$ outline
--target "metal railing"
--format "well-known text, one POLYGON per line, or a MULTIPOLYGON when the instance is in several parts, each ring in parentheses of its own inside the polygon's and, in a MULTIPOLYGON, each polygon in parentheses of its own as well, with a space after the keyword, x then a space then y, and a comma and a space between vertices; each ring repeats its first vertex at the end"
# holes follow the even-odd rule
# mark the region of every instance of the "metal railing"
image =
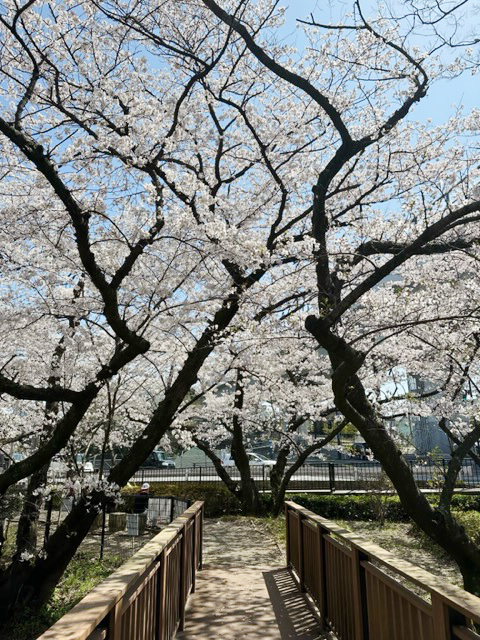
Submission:
POLYGON ((340 640, 480 640, 480 634, 475 631, 475 624, 480 623, 480 599, 375 545, 328 520, 313 513, 292 502, 286 502, 287 560, 295 572, 301 589, 309 593, 319 611, 324 628, 332 629, 340 640))
MULTIPOLYGON (((379 461, 353 461, 323 462, 312 464, 305 464, 296 471, 290 480, 287 490, 321 490, 333 492, 337 490, 382 489, 387 481, 379 461)), ((213 466, 195 466, 190 468, 166 469, 141 469, 134 474, 131 481, 142 482, 172 482, 217 483, 222 481, 213 466)), ((408 462, 419 487, 425 489, 438 487, 443 482, 447 468, 447 460, 429 461, 420 460, 408 462)), ((480 466, 470 463, 462 465, 456 484, 457 488, 471 488, 480 487, 480 466)), ((250 466, 250 472, 260 490, 270 490, 269 466, 250 466)), ((233 479, 240 479, 239 471, 233 466, 225 468, 233 479)))
POLYGON ((129 560, 93 590, 65 615, 36 640, 171 640, 178 629, 183 630, 185 619, 185 607, 189 594, 195 590, 195 578, 197 569, 201 568, 203 532, 203 502, 196 502, 181 515, 143 547, 129 560))

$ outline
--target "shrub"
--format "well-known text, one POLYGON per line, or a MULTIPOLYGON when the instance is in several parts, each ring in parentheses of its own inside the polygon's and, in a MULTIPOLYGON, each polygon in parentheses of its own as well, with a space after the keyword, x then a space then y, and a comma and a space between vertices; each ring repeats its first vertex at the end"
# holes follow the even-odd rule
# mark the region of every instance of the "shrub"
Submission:
POLYGON ((477 511, 470 510, 472 511, 451 511, 461 525, 464 527, 467 533, 475 544, 480 545, 480 513, 477 511))
MULTIPOLYGON (((329 519, 358 520, 379 520, 378 507, 369 495, 329 495, 307 494, 290 494, 290 499, 319 515, 329 519)), ((410 518, 405 511, 397 495, 381 495, 382 511, 386 521, 409 522, 410 518)), ((452 499, 452 511, 463 524, 461 514, 474 514, 480 510, 480 495, 473 495, 455 494, 452 499)), ((427 497, 434 507, 438 504, 438 495, 432 495, 427 497)), ((474 522, 475 514, 469 518, 474 522)), ((477 520, 480 526, 480 513, 477 520)))
POLYGON ((453 510, 458 511, 480 511, 480 495, 473 495, 455 494, 452 499, 451 505, 453 510))
MULTIPOLYGON (((340 496, 334 495, 302 494, 291 496, 291 499, 295 502, 317 514, 329 519, 358 520, 378 520, 378 510, 368 494, 364 495, 344 495, 340 496)), ((392 521, 409 521, 409 517, 404 510, 397 496, 386 496, 382 498, 382 509, 385 520, 392 521)))

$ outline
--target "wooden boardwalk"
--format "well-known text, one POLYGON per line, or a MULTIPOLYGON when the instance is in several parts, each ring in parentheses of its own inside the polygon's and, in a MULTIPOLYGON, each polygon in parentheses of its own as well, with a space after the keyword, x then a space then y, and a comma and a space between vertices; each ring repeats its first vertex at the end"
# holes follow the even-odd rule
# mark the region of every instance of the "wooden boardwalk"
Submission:
POLYGON ((321 633, 318 623, 287 569, 284 553, 261 522, 243 518, 232 521, 206 521, 204 536, 204 569, 197 574, 196 593, 191 596, 187 608, 185 631, 177 634, 177 640, 264 640, 322 640, 333 636, 321 633))

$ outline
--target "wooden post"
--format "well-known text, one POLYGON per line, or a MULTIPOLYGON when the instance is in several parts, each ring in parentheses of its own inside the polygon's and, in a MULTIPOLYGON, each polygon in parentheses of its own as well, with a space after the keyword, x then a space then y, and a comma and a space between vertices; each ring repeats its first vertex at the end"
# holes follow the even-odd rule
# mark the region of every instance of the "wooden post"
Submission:
POLYGON ((327 629, 327 587, 326 572, 325 549, 325 543, 324 536, 325 530, 317 523, 318 546, 319 568, 319 579, 320 587, 319 600, 317 603, 320 613, 321 623, 323 629, 327 629))
POLYGON ((304 570, 304 551, 303 528, 303 515, 299 511, 298 526, 298 542, 299 572, 299 576, 300 590, 305 593, 304 570))
POLYGON ((167 640, 165 637, 165 625, 166 609, 167 573, 166 569, 167 557, 166 557, 165 548, 160 555, 160 563, 157 597, 156 626, 156 640, 167 640))
POLYGON ((431 594, 433 629, 433 635, 436 640, 450 640, 453 636, 452 629, 453 625, 466 625, 466 617, 453 609, 451 609, 442 597, 433 590, 431 594))
POLYGON ((180 534, 181 538, 180 565, 180 574, 179 578, 180 582, 179 589, 179 596, 180 600, 179 605, 179 630, 183 632, 185 625, 185 616, 186 594, 186 586, 187 582, 186 578, 187 564, 187 555, 186 532, 186 526, 188 520, 184 524, 180 534))
POLYGON ((433 592, 431 595, 432 607, 433 633, 435 640, 451 640, 451 628, 449 616, 448 606, 438 595, 433 592))
POLYGON ((287 504, 285 503, 285 507, 286 539, 286 555, 287 567, 290 566, 291 562, 290 543, 290 536, 289 513, 289 508, 287 504))
POLYGON ((352 566, 352 587, 354 611, 355 640, 368 640, 369 635, 368 628, 368 617, 366 591, 366 586, 365 571, 361 564, 362 561, 368 560, 368 556, 360 552, 356 547, 352 546, 351 550, 352 566))
POLYGON ((195 514, 192 520, 192 551, 191 549, 192 557, 192 574, 191 578, 192 582, 191 589, 191 593, 194 593, 196 589, 196 572, 197 568, 195 562, 196 555, 197 533, 197 519, 195 514))
POLYGON ((109 616, 108 629, 108 640, 121 640, 122 632, 122 620, 123 598, 121 598, 115 605, 110 612, 109 616))

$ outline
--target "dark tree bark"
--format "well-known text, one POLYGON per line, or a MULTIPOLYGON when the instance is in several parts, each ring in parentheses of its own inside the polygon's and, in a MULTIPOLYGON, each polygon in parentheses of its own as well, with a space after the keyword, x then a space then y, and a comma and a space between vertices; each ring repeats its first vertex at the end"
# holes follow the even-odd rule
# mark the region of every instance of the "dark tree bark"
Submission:
POLYGON ((250 463, 245 446, 243 435, 242 421, 238 413, 242 410, 244 403, 244 390, 243 373, 241 369, 238 369, 235 389, 234 402, 235 411, 232 422, 232 435, 231 454, 240 475, 241 481, 241 493, 240 497, 242 505, 242 510, 245 515, 262 515, 264 512, 264 505, 257 486, 251 472, 250 463))
POLYGON ((441 502, 435 509, 418 488, 411 469, 367 398, 365 390, 357 373, 363 362, 364 356, 350 346, 342 339, 332 333, 327 324, 310 316, 307 320, 307 327, 316 339, 328 352, 332 365, 332 385, 337 407, 343 414, 359 431, 391 480, 399 496, 402 505, 415 523, 436 542, 457 562, 463 577, 465 589, 480 595, 480 549, 470 538, 451 513, 448 500, 441 502))
MULTIPOLYGON (((290 480, 296 471, 306 462, 308 457, 322 448, 332 440, 342 431, 348 421, 344 420, 336 427, 324 438, 320 441, 313 443, 302 451, 298 453, 296 460, 287 468, 287 459, 290 449, 288 445, 281 448, 277 458, 277 462, 272 468, 270 474, 270 480, 272 495, 272 515, 277 516, 283 511, 285 495, 290 480)), ((302 419, 293 424, 294 431, 305 421, 302 419)))
MULTIPOLYGON (((243 515, 263 516, 267 508, 252 475, 248 456, 244 441, 242 423, 239 416, 236 412, 232 419, 232 426, 228 429, 232 435, 231 454, 240 476, 240 483, 231 478, 227 469, 223 466, 221 461, 207 443, 197 436, 193 437, 196 444, 212 461, 219 476, 227 488, 239 501, 243 515)), ((240 412, 244 403, 243 372, 238 368, 235 388, 234 401, 234 408, 240 412)))
MULTIPOLYGON (((41 556, 37 556, 32 562, 22 562, 18 558, 5 570, 0 573, 0 622, 5 622, 14 610, 27 605, 39 608, 49 597, 79 546, 87 534, 94 519, 103 506, 110 504, 112 499, 107 497, 102 493, 94 493, 89 497, 88 506, 86 499, 82 498, 72 509, 61 525, 50 537, 41 556)), ((262 277, 264 271, 258 270, 238 283, 236 293, 231 294, 217 311, 192 350, 187 357, 173 384, 168 388, 163 399, 157 406, 150 420, 125 457, 109 471, 108 481, 120 487, 124 486, 169 429, 177 411, 197 379, 197 375, 206 359, 215 347, 217 333, 223 331, 230 323, 237 313, 242 292, 250 287, 262 277)))

